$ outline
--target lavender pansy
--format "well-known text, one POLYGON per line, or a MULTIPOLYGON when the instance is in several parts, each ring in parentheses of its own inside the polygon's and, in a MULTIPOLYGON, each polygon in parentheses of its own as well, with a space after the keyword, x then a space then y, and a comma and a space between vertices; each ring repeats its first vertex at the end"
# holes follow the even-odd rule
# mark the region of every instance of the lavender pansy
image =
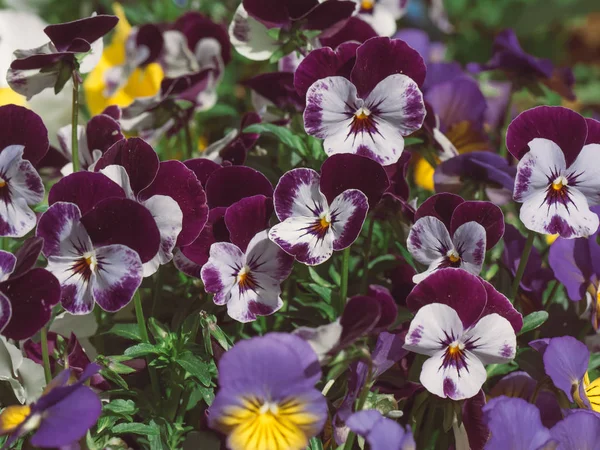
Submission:
POLYGON ((419 129, 422 125, 425 117, 425 110, 422 93, 419 88, 425 77, 425 66, 419 54, 402 41, 385 38, 373 38, 360 45, 353 54, 353 43, 342 46, 335 52, 328 48, 314 50, 300 65, 296 72, 295 86, 300 94, 306 93, 306 108, 304 114, 304 123, 307 134, 324 139, 324 150, 329 155, 340 153, 353 153, 366 156, 384 165, 395 163, 399 158, 404 148, 404 137, 419 129), (355 65, 349 66, 353 59, 355 65))
POLYGON ((429 356, 421 371, 420 380, 426 389, 436 395, 457 400, 466 399, 476 395, 486 380, 485 364, 505 363, 512 360, 516 353, 516 332, 522 327, 522 319, 507 299, 490 285, 463 270, 448 268, 437 271, 415 287, 407 300, 408 307, 417 311, 406 336, 404 349, 429 356))
POLYGON ((348 428, 360 436, 364 437, 372 450, 387 450, 391 449, 402 450, 412 450, 417 448, 409 425, 405 429, 396 422, 390 419, 383 417, 379 411, 375 410, 362 410, 351 415, 346 421, 348 428))
POLYGON ((286 252, 296 257, 298 261, 308 265, 318 265, 329 259, 334 250, 341 250, 351 245, 357 238, 364 222, 369 205, 366 195, 357 189, 348 189, 336 196, 330 204, 320 187, 321 178, 318 173, 310 169, 299 168, 291 170, 282 176, 274 192, 274 200, 275 212, 281 222, 269 230, 269 238, 286 252))
POLYGON ((227 435, 227 446, 232 450, 244 450, 248 448, 268 448, 272 450, 301 450, 307 447, 309 439, 321 431, 327 417, 327 403, 325 397, 313 387, 321 375, 317 356, 308 344, 297 336, 278 333, 270 333, 262 337, 257 337, 239 342, 219 360, 219 390, 209 410, 209 426, 227 435))
POLYGON ((600 446, 600 417, 597 413, 581 410, 574 411, 553 427, 550 431, 553 439, 558 442, 557 450, 567 450, 590 449, 597 450, 600 446))
POLYGON ((600 126, 595 120, 584 118, 574 111, 561 107, 540 106, 523 112, 512 121, 507 131, 506 141, 508 150, 519 160, 514 192, 514 200, 522 204, 520 218, 527 228, 536 232, 548 234, 557 234, 565 238, 587 237, 597 231, 600 222, 598 216, 589 209, 600 202, 600 173, 595 162, 600 152, 600 139, 587 129, 600 126))
POLYGON ((291 272, 294 259, 269 240, 267 230, 257 233, 246 245, 221 242, 212 244, 208 261, 202 268, 201 275, 206 291, 215 294, 214 302, 219 305, 227 305, 227 311, 229 316, 242 323, 253 321, 260 315, 269 315, 280 309, 283 303, 280 297, 281 291, 280 284, 291 272))
POLYGON ((428 270, 412 278, 415 283, 420 282, 436 270, 445 267, 452 267, 461 268, 475 275, 480 273, 485 256, 485 251, 493 247, 504 234, 504 224, 502 211, 496 206, 489 202, 473 201, 465 201, 461 198, 452 194, 438 194, 429 198, 416 212, 415 217, 416 221, 409 234, 406 247, 417 261, 428 266, 428 270))
POLYGON ((409 0, 354 0, 358 5, 358 17, 368 23, 380 36, 392 36, 396 31, 396 21, 404 15, 409 0))

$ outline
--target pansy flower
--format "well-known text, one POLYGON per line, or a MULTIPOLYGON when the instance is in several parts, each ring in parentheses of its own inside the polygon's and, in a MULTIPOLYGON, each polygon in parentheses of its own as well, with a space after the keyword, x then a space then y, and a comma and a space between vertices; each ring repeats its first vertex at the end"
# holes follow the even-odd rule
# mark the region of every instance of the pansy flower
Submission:
POLYGON ((300 168, 289 171, 281 177, 274 193, 274 205, 277 216, 281 222, 269 230, 269 238, 286 252, 296 257, 298 261, 308 265, 318 265, 329 259, 334 252, 350 246, 357 238, 364 222, 369 207, 366 195, 358 189, 349 189, 342 192, 334 198, 328 198, 321 189, 321 176, 313 169, 300 168))
POLYGON ((304 124, 307 134, 323 139, 324 150, 329 155, 340 153, 354 153, 369 157, 383 165, 395 163, 404 149, 404 137, 421 128, 425 117, 425 108, 420 88, 425 78, 426 69, 421 56, 404 42, 383 37, 370 39, 358 47, 352 43, 342 45, 335 51, 329 48, 315 49, 302 62, 295 73, 295 86, 300 95, 306 95, 306 108, 304 114, 304 124))
POLYGON ((301 450, 306 448, 310 438, 321 432, 327 417, 327 403, 325 397, 313 386, 322 376, 317 356, 308 344, 300 338, 289 334, 270 333, 262 337, 257 337, 239 342, 221 358, 218 364, 219 374, 219 390, 207 413, 209 426, 227 435, 227 447, 232 450, 260 449, 279 450, 301 450))
POLYGON ((508 151, 519 160, 514 191, 514 200, 523 204, 520 211, 520 219, 529 230, 546 234, 558 234, 564 238, 587 237, 597 231, 599 224, 599 217, 589 208, 600 203, 600 170, 596 163, 600 150, 600 122, 592 119, 586 119, 575 112, 563 107, 540 106, 521 113, 508 127, 506 140, 508 151))
POLYGON ((280 284, 291 274, 293 258, 268 239, 267 229, 256 234, 248 243, 247 236, 233 238, 234 243, 221 242, 212 244, 208 261, 202 268, 201 275, 206 291, 215 294, 214 301, 217 305, 227 305, 227 311, 229 316, 243 323, 255 320, 258 315, 270 315, 284 306, 280 296, 281 292, 280 284))
POLYGON ((475 275, 479 274, 482 268, 486 250, 491 249, 500 239, 504 232, 504 221, 502 211, 495 205, 489 202, 477 201, 465 201, 460 197, 453 194, 436 194, 424 202, 417 210, 415 214, 415 222, 410 231, 407 242, 407 247, 409 251, 417 261, 428 266, 426 271, 417 275, 412 279, 416 283, 420 282, 436 270, 446 267, 452 267, 461 268, 475 275))
POLYGON ((70 22, 48 26, 43 30, 51 41, 35 49, 15 51, 16 60, 12 62, 7 77, 8 82, 13 90, 29 98, 52 86, 56 92, 60 92, 75 71, 86 73, 92 70, 98 61, 103 47, 102 37, 114 28, 118 21, 118 17, 106 15, 95 15, 91 17, 70 22))
POLYGON ((98 395, 89 387, 83 384, 99 371, 99 366, 91 363, 84 372, 79 380, 69 385, 71 370, 64 370, 50 383, 46 391, 37 401, 30 405, 16 406, 7 406, 0 415, 0 434, 10 434, 4 448, 8 448, 20 437, 35 430, 29 441, 32 446, 40 448, 62 448, 78 442, 97 421, 101 413, 102 405, 98 395))
POLYGON ((358 17, 368 23, 380 36, 392 36, 396 31, 396 23, 404 14, 409 0, 354 0, 358 5, 358 17))
POLYGON ((370 450, 387 450, 391 449, 404 450, 414 450, 416 446, 410 426, 404 428, 394 421, 390 419, 383 417, 379 411, 375 410, 362 410, 351 415, 346 421, 347 426, 358 435, 363 437, 368 442, 370 450))
POLYGON ((503 364, 512 360, 516 353, 516 333, 522 328, 522 318, 507 299, 488 283, 461 269, 446 268, 437 271, 416 286, 407 299, 408 308, 416 312, 406 336, 404 348, 429 357, 423 365, 420 377, 421 384, 430 392, 440 397, 461 400, 476 396, 487 378, 485 364, 503 364))

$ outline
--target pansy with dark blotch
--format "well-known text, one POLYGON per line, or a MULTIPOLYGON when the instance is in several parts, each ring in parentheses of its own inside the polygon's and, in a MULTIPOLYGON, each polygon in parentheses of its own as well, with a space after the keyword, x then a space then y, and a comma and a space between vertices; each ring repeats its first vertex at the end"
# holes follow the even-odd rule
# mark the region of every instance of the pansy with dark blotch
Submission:
POLYGON ((64 308, 72 314, 86 314, 92 311, 95 303, 105 310, 114 312, 128 304, 141 282, 143 274, 143 264, 153 259, 159 251, 160 233, 152 213, 144 206, 133 200, 128 199, 122 188, 101 173, 77 172, 66 177, 52 187, 49 196, 50 207, 39 219, 36 235, 44 238, 43 254, 48 260, 48 270, 58 278, 62 288, 61 301, 64 308))
POLYGON ((301 450, 306 448, 310 439, 321 431, 327 418, 327 403, 325 397, 313 386, 321 379, 321 371, 316 354, 305 341, 294 335, 279 333, 270 333, 264 336, 240 341, 219 360, 219 390, 207 413, 209 426, 227 435, 227 447, 232 450, 239 450, 267 448, 271 450, 301 450))
POLYGON ((312 30, 321 32, 320 36, 327 37, 333 35, 341 29, 355 11, 356 3, 352 0, 247 0, 243 0, 236 11, 229 27, 229 35, 234 48, 243 56, 252 60, 268 60, 281 44, 269 34, 268 30, 274 28, 281 28, 280 34, 289 33, 290 30, 312 30))
POLYGON ((124 190, 126 197, 144 206, 152 215, 160 234, 160 247, 158 252, 152 259, 144 264, 144 276, 152 275, 162 265, 172 261, 174 248, 190 244, 197 238, 207 222, 208 214, 205 192, 195 173, 179 161, 166 161, 160 162, 156 153, 149 144, 138 138, 131 138, 117 143, 107 150, 96 164, 95 169, 110 178, 124 190))
POLYGON ((306 95, 306 108, 304 114, 304 125, 307 134, 323 139, 324 151, 329 155, 340 153, 354 153, 369 157, 383 165, 395 163, 404 149, 404 137, 421 128, 425 117, 425 108, 420 88, 425 78, 426 70, 421 56, 403 41, 379 37, 370 39, 361 45, 350 43, 343 44, 335 51, 329 48, 323 48, 312 51, 302 62, 295 73, 295 85, 299 94, 306 95))
POLYGON ((404 14, 409 0, 354 0, 358 5, 358 17, 368 23, 380 36, 392 36, 396 31, 396 23, 404 14))
POLYGON ((256 133, 247 133, 243 130, 253 124, 262 122, 260 116, 255 113, 247 113, 242 116, 239 129, 234 129, 230 131, 221 139, 211 144, 203 151, 202 156, 218 163, 221 164, 225 161, 235 165, 240 165, 244 164, 248 153, 252 148, 258 139, 260 135, 256 133))
POLYGON ((600 222, 598 216, 589 208, 600 203, 600 170, 597 161, 600 151, 600 122, 593 119, 586 119, 574 111, 561 107, 540 106, 523 112, 512 121, 507 130, 506 143, 509 151, 518 161, 517 172, 513 197, 516 202, 523 203, 520 212, 520 219, 529 230, 546 234, 558 234, 564 238, 587 237, 597 231, 600 222))
POLYGON ((556 68, 550 59, 538 58, 525 52, 521 47, 513 29, 505 29, 497 35, 493 45, 493 57, 485 64, 479 64, 473 63, 469 64, 468 69, 473 72, 493 70, 502 70, 512 76, 512 81, 518 84, 529 84, 532 80, 541 82, 569 100, 574 100, 575 96, 572 89, 575 81, 573 73, 570 68, 556 68))
POLYGON ((70 22, 47 26, 43 31, 51 41, 37 48, 25 50, 18 50, 14 52, 16 59, 12 62, 7 75, 7 80, 12 89, 29 99, 46 88, 53 87, 55 92, 59 92, 75 71, 86 73, 93 69, 101 56, 103 46, 102 37, 114 28, 119 20, 116 16, 104 15, 95 15, 91 17, 70 22))
POLYGON ((47 130, 39 116, 26 108, 14 105, 0 106, 0 121, 2 128, 0 135, 0 236, 23 237, 36 226, 36 217, 30 206, 40 203, 44 198, 45 191, 42 180, 34 166, 42 159, 47 152, 49 145, 47 130))
POLYGON ((334 198, 328 198, 321 187, 321 175, 312 169, 299 168, 289 171, 281 177, 274 193, 274 205, 277 216, 281 222, 272 227, 269 233, 269 238, 286 252, 296 257, 298 261, 308 265, 317 265, 329 260, 334 250, 338 251, 348 247, 356 240, 362 228, 369 206, 367 196, 358 189, 346 189, 334 198))
POLYGON ((18 438, 30 432, 36 430, 28 442, 34 447, 41 448, 64 448, 77 443, 97 421, 101 413, 102 405, 98 395, 89 387, 84 384, 99 371, 100 367, 95 364, 89 364, 76 382, 71 383, 71 370, 67 369, 51 381, 43 395, 31 405, 7 406, 0 415, 0 435, 11 434, 3 448, 10 448, 18 438))
POLYGON ((5 251, 0 251, 0 333, 10 339, 19 340, 26 339, 34 335, 49 322, 52 314, 52 309, 60 300, 60 285, 55 276, 45 269, 34 267, 41 250, 41 243, 34 238, 25 242, 15 255, 5 251))
POLYGON ((412 279, 416 283, 420 282, 433 272, 441 268, 450 267, 462 268, 475 275, 480 274, 485 256, 485 252, 493 247, 500 239, 504 232, 504 219, 502 211, 495 205, 489 202, 479 201, 466 201, 454 194, 443 193, 434 195, 424 202, 417 210, 415 214, 415 222, 410 231, 407 241, 407 247, 409 251, 417 261, 428 266, 426 271, 417 275, 412 279))
POLYGON ((488 151, 475 151, 459 155, 444 161, 435 168, 433 179, 436 192, 447 192, 459 194, 464 187, 465 183, 472 183, 475 189, 483 188, 487 197, 496 205, 503 205, 511 201, 516 173, 516 166, 510 166, 504 157, 488 151))
POLYGON ((479 392, 487 377, 484 364, 504 364, 514 359, 516 352, 516 333, 522 328, 522 317, 506 297, 494 289, 492 285, 461 269, 448 268, 438 270, 416 286, 407 299, 407 305, 412 311, 416 311, 405 340, 404 348, 429 357, 421 370, 420 381, 428 391, 440 397, 456 400, 471 398, 479 392))

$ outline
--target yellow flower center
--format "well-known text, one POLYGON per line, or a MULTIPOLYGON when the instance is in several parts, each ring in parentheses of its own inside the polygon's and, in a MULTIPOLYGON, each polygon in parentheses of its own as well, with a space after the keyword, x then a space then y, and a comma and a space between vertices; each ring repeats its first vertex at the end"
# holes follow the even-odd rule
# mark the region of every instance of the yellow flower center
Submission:
POLYGON ((370 110, 369 110, 366 108, 362 107, 358 109, 355 114, 356 119, 361 120, 367 120, 371 114, 370 110))
POLYGON ((237 275, 237 282, 240 289, 244 291, 250 289, 254 290, 257 288, 257 284, 251 272, 250 267, 246 265, 240 269, 237 275))
POLYGON ((362 0, 361 3, 361 9, 364 10, 369 11, 373 9, 375 2, 374 0, 362 0))
POLYGON ((0 188, 1 188, 5 187, 7 183, 6 182, 4 179, 0 178, 0 188))
POLYGON ((566 177, 562 176, 559 176, 554 180, 552 184, 552 188, 556 191, 561 191, 564 187, 568 185, 568 181, 566 177))
POLYGON ((464 344, 456 342, 453 342, 448 348, 448 352, 449 356, 455 358, 462 353, 462 351, 464 348, 464 344))
POLYGON ((27 420, 31 412, 30 406, 25 405, 15 405, 6 407, 0 415, 0 434, 5 434, 9 433, 13 431, 27 420))
POLYGON ((304 450, 308 445, 308 438, 317 433, 318 417, 306 411, 306 404, 299 400, 291 398, 280 402, 265 401, 255 397, 241 398, 240 404, 226 409, 224 414, 217 422, 219 430, 229 435, 228 446, 233 450, 304 450))
POLYGON ((453 250, 448 251, 447 256, 448 260, 452 263, 456 263, 460 262, 461 259, 459 254, 455 251, 457 250, 451 249, 453 250))

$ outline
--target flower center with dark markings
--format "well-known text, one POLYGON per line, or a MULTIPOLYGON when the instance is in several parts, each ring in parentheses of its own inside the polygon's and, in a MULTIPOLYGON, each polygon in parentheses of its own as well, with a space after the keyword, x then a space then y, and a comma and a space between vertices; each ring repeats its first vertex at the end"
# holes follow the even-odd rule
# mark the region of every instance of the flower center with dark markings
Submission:
POLYGON ((73 264, 72 269, 75 274, 81 275, 84 280, 89 280, 92 274, 95 270, 97 266, 97 260, 94 254, 90 252, 87 252, 73 264))
POLYGON ((237 275, 237 281, 240 291, 255 290, 258 286, 258 284, 254 278, 249 266, 246 265, 240 269, 237 275))
POLYGON ((568 184, 568 180, 567 178, 563 176, 559 176, 553 181, 552 185, 552 189, 556 191, 562 191, 568 184))
POLYGON ((0 179, 0 188, 4 188, 7 184, 6 180, 5 180, 1 178, 0 179))
POLYGON ((450 263, 455 264, 460 262, 461 260, 460 256, 456 250, 453 249, 448 251, 447 255, 446 255, 450 263))
POLYGON ((465 344, 457 340, 449 344, 446 350, 444 357, 443 365, 446 367, 453 366, 460 370, 461 369, 466 366, 465 354, 464 353, 465 348, 465 344))
POLYGON ((354 113, 350 127, 350 131, 349 135, 354 134, 354 135, 365 132, 371 134, 377 133, 377 129, 376 127, 377 123, 373 116, 372 112, 367 108, 361 107, 354 113))

